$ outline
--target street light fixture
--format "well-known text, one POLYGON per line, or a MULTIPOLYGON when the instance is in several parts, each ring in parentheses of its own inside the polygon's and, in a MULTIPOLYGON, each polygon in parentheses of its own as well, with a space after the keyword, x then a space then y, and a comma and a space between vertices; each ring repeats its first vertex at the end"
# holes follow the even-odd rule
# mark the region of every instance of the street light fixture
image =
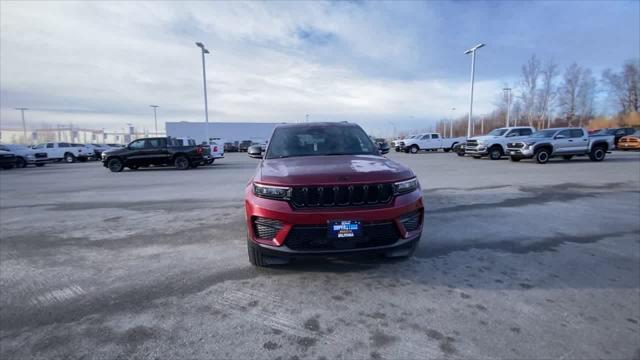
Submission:
POLYGON ((209 130, 208 123, 209 125, 208 115, 208 111, 207 88, 206 76, 205 61, 205 55, 210 53, 201 42, 194 43, 201 49, 202 59, 202 68, 203 80, 204 94, 205 112, 205 116, 206 126, 205 128, 206 144, 209 144, 209 130))
POLYGON ((511 98, 511 91, 512 89, 508 87, 507 87, 503 89, 503 90, 507 99, 507 108, 506 123, 506 127, 509 127, 510 120, 510 116, 511 98))
POLYGON ((470 106, 468 122, 467 138, 471 138, 471 131, 473 104, 474 81, 475 73, 475 63, 476 51, 480 48, 484 47, 485 45, 484 43, 480 43, 474 47, 464 52, 464 54, 472 53, 471 72, 470 98, 470 106))
POLYGON ((23 136, 25 144, 26 146, 27 144, 27 136, 25 119, 24 112, 26 110, 30 110, 27 108, 23 107, 14 108, 21 111, 21 116, 23 128, 23 136))
POLYGON ((157 108, 160 106, 158 105, 148 105, 153 108, 154 114, 155 133, 156 138, 158 136, 157 119, 157 108))
POLYGON ((450 128, 449 137, 452 138, 453 138, 453 112, 457 109, 454 107, 451 108, 452 114, 450 118, 450 128))

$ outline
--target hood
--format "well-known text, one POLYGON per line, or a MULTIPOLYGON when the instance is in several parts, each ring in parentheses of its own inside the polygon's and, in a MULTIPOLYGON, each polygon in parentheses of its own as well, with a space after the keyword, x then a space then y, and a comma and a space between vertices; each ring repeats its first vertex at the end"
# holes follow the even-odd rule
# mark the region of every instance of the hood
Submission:
POLYGON ((261 162, 254 180, 275 185, 322 185, 401 181, 413 177, 413 172, 405 166, 381 156, 371 155, 340 155, 336 156, 313 156, 276 159, 266 159, 261 162))
POLYGON ((476 141, 489 140, 501 139, 504 137, 498 136, 493 136, 485 135, 483 136, 478 136, 469 138, 469 140, 478 140, 476 141))

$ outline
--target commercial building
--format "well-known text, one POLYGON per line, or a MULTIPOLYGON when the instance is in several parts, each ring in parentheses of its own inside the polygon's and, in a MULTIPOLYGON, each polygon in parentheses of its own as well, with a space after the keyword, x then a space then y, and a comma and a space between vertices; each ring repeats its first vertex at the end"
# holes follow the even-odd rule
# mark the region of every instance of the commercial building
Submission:
MULTIPOLYGON (((250 140, 257 143, 264 143, 270 137, 274 127, 279 123, 247 122, 209 122, 208 134, 210 138, 219 138, 227 142, 250 140)), ((206 140, 206 128, 207 124, 203 122, 166 122, 167 135, 173 137, 189 137, 194 139, 198 144, 206 140)))

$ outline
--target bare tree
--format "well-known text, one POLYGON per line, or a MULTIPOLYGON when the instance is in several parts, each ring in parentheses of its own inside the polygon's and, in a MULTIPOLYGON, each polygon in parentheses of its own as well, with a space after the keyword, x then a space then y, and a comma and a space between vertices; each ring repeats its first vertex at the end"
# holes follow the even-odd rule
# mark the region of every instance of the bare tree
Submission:
POLYGON ((520 87, 521 92, 520 97, 522 101, 524 115, 526 116, 529 126, 533 126, 533 121, 536 115, 535 109, 537 92, 538 78, 540 74, 540 63, 534 54, 528 60, 527 64, 523 65, 521 69, 522 73, 522 77, 520 87))
POLYGON ((593 116, 594 110, 594 103, 596 88, 596 81, 590 69, 583 69, 581 75, 577 93, 576 110, 579 117, 579 126, 582 127, 586 121, 590 120, 593 116))
POLYGON ((566 121, 568 126, 574 126, 574 122, 577 117, 577 106, 578 92, 582 76, 582 68, 574 62, 564 72, 562 84, 560 88, 559 104, 562 110, 562 114, 566 121))
POLYGON ((603 84, 609 89, 609 94, 619 106, 619 112, 623 114, 640 111, 640 59, 628 60, 623 66, 623 70, 618 74, 609 69, 605 70, 602 75, 603 84))
POLYGON ((538 93, 537 107, 540 120, 540 124, 539 128, 550 127, 551 125, 551 114, 553 105, 556 95, 556 88, 554 84, 555 77, 558 75, 557 66, 551 59, 545 65, 541 72, 542 82, 541 87, 538 93))

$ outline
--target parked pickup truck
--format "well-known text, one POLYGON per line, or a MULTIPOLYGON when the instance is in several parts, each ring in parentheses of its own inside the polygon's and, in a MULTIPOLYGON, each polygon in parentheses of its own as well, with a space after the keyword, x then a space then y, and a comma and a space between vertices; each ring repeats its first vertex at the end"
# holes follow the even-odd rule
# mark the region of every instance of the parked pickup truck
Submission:
POLYGON ((108 150, 102 153, 102 159, 103 165, 113 172, 120 172, 126 167, 134 170, 140 167, 153 165, 166 166, 174 166, 180 170, 186 170, 191 167, 195 168, 204 162, 208 151, 207 147, 198 145, 180 145, 174 138, 168 137, 158 137, 154 138, 149 138, 139 139, 129 143, 126 147, 108 150))
POLYGON ((38 151, 23 145, 13 144, 0 144, 0 150, 7 151, 13 153, 16 157, 16 168, 23 168, 27 166, 32 164, 39 167, 43 166, 47 163, 53 161, 48 158, 46 152, 38 151))
POLYGON ((506 127, 492 130, 491 132, 486 135, 469 138, 466 142, 464 151, 466 155, 471 155, 474 159, 479 159, 486 155, 493 160, 499 160, 502 156, 506 155, 507 144, 527 137, 536 131, 534 127, 506 127))
POLYGON ((63 160, 69 163, 73 163, 77 160, 85 161, 94 157, 96 153, 92 150, 81 145, 73 144, 64 142, 53 142, 49 143, 39 144, 31 147, 38 152, 46 152, 48 158, 57 161, 63 160))
POLYGON ((550 129, 545 129, 535 133, 531 136, 508 144, 507 151, 511 161, 516 162, 526 158, 534 158, 538 163, 543 164, 548 162, 550 158, 561 156, 566 160, 570 160, 574 156, 583 156, 588 155, 592 161, 600 161, 604 160, 606 153, 614 148, 614 135, 604 136, 589 136, 587 129, 579 128, 552 128, 550 129))
POLYGON ((449 152, 457 144, 465 141, 465 137, 451 138, 444 138, 438 133, 425 133, 416 135, 412 138, 405 139, 400 142, 400 148, 406 152, 414 154, 422 150, 436 151, 442 148, 445 152, 449 152))

